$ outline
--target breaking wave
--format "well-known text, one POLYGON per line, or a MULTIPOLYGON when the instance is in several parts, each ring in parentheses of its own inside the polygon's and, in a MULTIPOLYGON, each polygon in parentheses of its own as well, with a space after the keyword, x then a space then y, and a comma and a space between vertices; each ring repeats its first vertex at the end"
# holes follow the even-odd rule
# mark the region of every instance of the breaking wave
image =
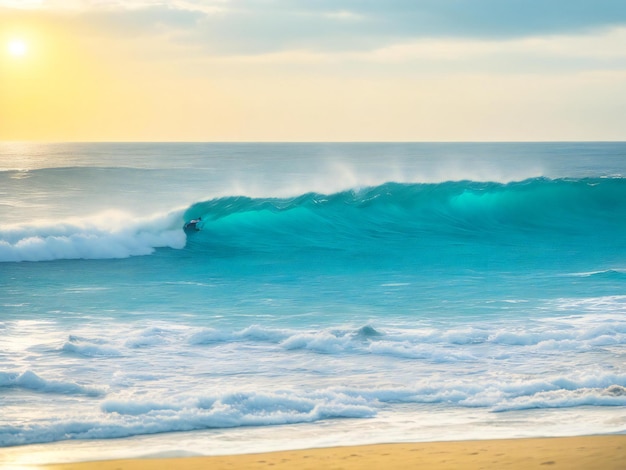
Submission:
POLYGON ((185 235, 179 227, 180 212, 140 219, 136 219, 120 211, 108 211, 92 217, 81 219, 74 218, 58 222, 46 221, 0 227, 0 262, 35 261, 47 261, 61 259, 111 259, 152 254, 156 248, 165 247, 181 249, 185 244, 185 235))
POLYGON ((0 227, 0 261, 37 261, 61 259, 107 259, 151 254, 158 248, 187 249, 217 253, 261 251, 275 255, 285 249, 323 249, 341 252, 369 252, 384 246, 402 253, 416 246, 430 246, 457 241, 506 245, 517 242, 553 244, 569 237, 587 237, 600 248, 608 236, 620 241, 626 233, 626 178, 551 179, 533 178, 526 181, 507 183, 464 181, 410 184, 390 183, 331 194, 308 193, 294 198, 255 198, 236 196, 213 199, 193 204, 184 211, 175 211, 137 220, 121 212, 109 211, 90 218, 26 224, 0 227), (202 217, 199 232, 185 234, 182 229, 185 220, 202 217))

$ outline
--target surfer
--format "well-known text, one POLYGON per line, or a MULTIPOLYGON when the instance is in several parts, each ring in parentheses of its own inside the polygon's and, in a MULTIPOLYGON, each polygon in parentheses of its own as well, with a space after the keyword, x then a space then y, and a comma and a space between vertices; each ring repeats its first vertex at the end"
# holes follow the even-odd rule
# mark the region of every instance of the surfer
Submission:
POLYGON ((202 220, 202 219, 203 218, 199 217, 197 219, 193 219, 188 222, 184 225, 184 230, 187 231, 200 231, 200 229, 198 225, 202 220))

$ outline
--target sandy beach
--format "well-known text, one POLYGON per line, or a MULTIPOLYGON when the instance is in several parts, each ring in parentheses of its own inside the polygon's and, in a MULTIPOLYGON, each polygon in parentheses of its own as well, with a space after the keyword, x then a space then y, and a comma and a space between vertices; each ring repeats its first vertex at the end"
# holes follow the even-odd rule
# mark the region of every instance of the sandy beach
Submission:
POLYGON ((226 456, 192 457, 172 459, 141 459, 117 460, 51 465, 41 467, 50 470, 138 470, 173 468, 179 470, 210 469, 270 469, 274 470, 309 469, 322 469, 349 470, 426 468, 433 470, 456 469, 533 469, 568 469, 621 470, 626 468, 626 435, 517 439, 474 441, 387 444, 313 449, 226 456))

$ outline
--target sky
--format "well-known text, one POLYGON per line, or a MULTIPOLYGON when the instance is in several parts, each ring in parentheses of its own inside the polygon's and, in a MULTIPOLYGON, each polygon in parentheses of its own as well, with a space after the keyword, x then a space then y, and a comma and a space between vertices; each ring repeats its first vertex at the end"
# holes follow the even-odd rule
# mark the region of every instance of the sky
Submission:
POLYGON ((0 141, 553 141, 626 140, 626 0, 0 0, 0 141))

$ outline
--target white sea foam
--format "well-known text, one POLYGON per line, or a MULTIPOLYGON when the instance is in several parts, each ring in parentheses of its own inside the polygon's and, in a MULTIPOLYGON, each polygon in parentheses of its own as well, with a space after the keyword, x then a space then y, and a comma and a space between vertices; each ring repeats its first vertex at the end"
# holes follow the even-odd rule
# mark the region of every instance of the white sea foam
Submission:
POLYGON ((409 330, 380 329, 374 334, 364 335, 359 333, 363 328, 330 329, 307 331, 280 329, 254 325, 241 330, 222 330, 207 328, 189 332, 187 340, 191 345, 209 345, 215 343, 247 341, 275 344, 286 350, 305 350, 324 354, 349 353, 394 356, 401 358, 430 359, 438 362, 476 360, 478 354, 482 354, 481 345, 492 346, 491 353, 511 351, 508 347, 518 347, 529 351, 588 351, 596 347, 618 345, 626 341, 626 325, 613 320, 603 325, 581 325, 576 329, 561 330, 558 325, 541 325, 533 329, 512 329, 505 326, 496 326, 491 329, 466 327, 435 330, 428 328, 409 330))
POLYGON ((493 411, 506 411, 521 410, 539 408, 558 408, 588 406, 626 406, 626 388, 620 385, 613 384, 605 388, 584 388, 572 390, 564 389, 540 392, 530 396, 517 397, 509 400, 504 401, 493 408, 493 411))
POLYGON ((129 348, 140 348, 160 345, 168 342, 168 331, 158 327, 150 327, 136 334, 125 342, 125 346, 129 348))
POLYGON ((409 359, 420 359, 432 361, 437 363, 461 361, 469 361, 478 359, 470 352, 461 350, 453 351, 448 350, 445 348, 438 348, 431 345, 419 344, 415 344, 408 342, 399 342, 381 341, 371 343, 367 349, 370 354, 390 356, 409 359))
POLYGON ((61 259, 99 259, 120 258, 152 254, 156 248, 167 247, 179 249, 184 247, 186 238, 180 226, 182 216, 180 211, 139 219, 120 211, 107 211, 84 219, 72 218, 61 221, 44 220, 6 226, 0 226, 0 261, 39 261, 61 259))
POLYGON ((280 389, 261 392, 244 390, 234 390, 215 395, 193 394, 188 393, 175 396, 162 396, 158 402, 153 394, 142 398, 138 396, 127 400, 107 399, 101 402, 99 411, 93 409, 85 415, 68 416, 63 419, 28 425, 0 425, 0 446, 6 446, 71 439, 105 439, 155 433, 249 426, 264 426, 314 422, 334 418, 373 418, 383 409, 394 404, 443 404, 469 408, 486 408, 490 411, 501 412, 534 408, 565 408, 579 406, 626 406, 626 376, 601 375, 574 379, 558 378, 549 381, 543 380, 508 382, 493 380, 478 384, 468 379, 446 380, 434 380, 405 387, 377 387, 373 388, 335 387, 310 391, 299 389, 280 389))
POLYGON ((0 426, 0 446, 6 446, 71 439, 104 439, 165 432, 245 426, 261 426, 312 422, 332 418, 365 418, 374 416, 376 412, 360 398, 330 391, 320 394, 302 392, 278 391, 271 393, 245 392, 234 392, 215 397, 201 397, 171 402, 133 401, 126 402, 107 400, 101 404, 101 414, 85 418, 76 417, 45 424, 0 426))
POLYGON ((566 349, 586 354, 589 341, 619 336, 622 324, 614 317, 600 327, 589 324, 582 330, 566 329, 567 335, 540 322, 533 328, 515 330, 520 335, 527 334, 533 341, 500 342, 501 324, 440 329, 428 326, 415 330, 373 326, 328 328, 319 331, 270 327, 257 325, 235 330, 191 326, 162 322, 97 331, 86 326, 70 335, 60 352, 72 354, 73 368, 88 367, 95 359, 108 382, 103 390, 65 380, 48 380, 30 371, 0 374, 0 386, 21 388, 35 392, 90 397, 51 419, 22 425, 0 420, 0 446, 74 439, 104 439, 154 433, 249 426, 264 426, 314 422, 331 418, 372 418, 401 403, 410 406, 438 405, 497 412, 538 408, 566 408, 576 406, 622 406, 626 404, 626 374, 599 372, 588 366, 575 372, 532 374, 524 371, 524 359, 566 349), (343 380, 346 368, 366 371, 372 379, 363 380, 353 373, 343 380), (246 379, 251 372, 269 376, 263 384, 246 379), (320 353, 333 357, 318 371, 315 365, 320 353), (300 382, 308 374, 316 374, 316 382, 300 382), (431 364, 446 364, 435 371, 431 364), (481 374, 478 382, 470 370, 481 374), (151 366, 143 370, 147 356, 151 366), (499 353, 509 358, 495 359, 499 353), (387 372, 380 376, 380 366, 387 372), (279 385, 272 377, 280 377, 279 385))
POLYGON ((281 343, 281 346, 288 350, 299 349, 305 349, 317 352, 330 354, 344 351, 352 347, 351 340, 349 336, 338 337, 327 331, 316 333, 304 333, 294 334, 281 343))
POLYGON ((123 352, 118 348, 114 346, 108 345, 106 340, 99 338, 91 339, 70 335, 69 340, 62 347, 62 351, 66 353, 76 354, 87 357, 118 357, 123 355, 123 352))
POLYGON ((204 345, 213 343, 218 342, 226 341, 232 337, 232 335, 222 331, 212 328, 202 328, 202 329, 191 334, 188 339, 188 342, 193 345, 204 345))
POLYGON ((45 393, 68 395, 76 395, 99 396, 103 394, 102 390, 95 388, 82 386, 73 382, 69 382, 54 380, 47 380, 41 377, 32 371, 27 370, 22 372, 0 372, 0 387, 7 387, 20 388, 45 393))

